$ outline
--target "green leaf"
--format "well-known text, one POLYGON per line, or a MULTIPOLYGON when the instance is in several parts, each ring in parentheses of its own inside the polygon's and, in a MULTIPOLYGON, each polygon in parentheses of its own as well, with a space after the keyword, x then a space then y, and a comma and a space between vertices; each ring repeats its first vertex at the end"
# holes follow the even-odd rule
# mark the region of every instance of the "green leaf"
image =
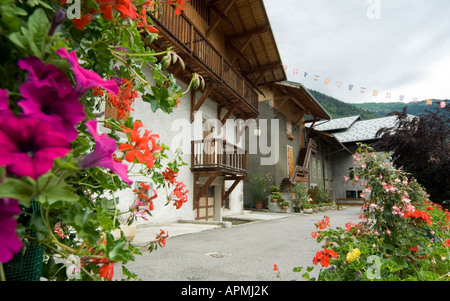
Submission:
POLYGON ((20 201, 23 206, 29 207, 30 202, 34 195, 35 190, 34 185, 26 182, 25 179, 6 178, 0 185, 0 198, 11 198, 16 199, 20 201))
POLYGON ((45 39, 48 38, 46 34, 49 26, 49 21, 43 9, 38 7, 34 12, 29 18, 27 23, 27 27, 21 27, 19 32, 13 32, 8 36, 11 42, 12 42, 24 50, 29 54, 39 57, 42 57, 42 52, 44 48, 45 39))
POLYGON ((47 174, 40 177, 37 182, 38 182, 39 187, 42 187, 36 200, 41 204, 46 207, 56 208, 64 206, 66 202, 74 202, 78 200, 79 196, 73 192, 71 187, 62 181, 52 174, 47 174))
POLYGON ((110 260, 117 261, 121 261, 124 263, 134 259, 134 256, 132 252, 128 249, 127 248, 128 244, 125 238, 121 238, 116 241, 114 241, 114 237, 111 233, 107 233, 107 245, 106 243, 107 251, 107 255, 110 260))

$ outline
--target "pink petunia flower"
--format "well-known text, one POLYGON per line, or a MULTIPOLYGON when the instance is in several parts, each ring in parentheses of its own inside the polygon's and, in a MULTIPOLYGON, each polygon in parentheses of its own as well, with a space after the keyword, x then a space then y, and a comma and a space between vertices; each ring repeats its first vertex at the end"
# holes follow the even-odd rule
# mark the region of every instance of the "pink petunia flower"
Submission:
POLYGON ((117 147, 115 139, 107 137, 107 136, 104 132, 100 137, 97 133, 97 122, 94 120, 90 120, 85 123, 88 130, 91 134, 96 142, 95 148, 93 152, 85 157, 80 163, 80 166, 84 167, 84 168, 96 166, 107 168, 114 172, 125 182, 130 186, 133 182, 128 178, 127 169, 127 165, 122 163, 116 162, 113 157, 113 153, 116 151, 117 147))
POLYGON ((0 89, 0 118, 4 118, 11 117, 13 116, 12 112, 9 109, 9 100, 8 91, 3 89, 0 89))
POLYGON ((0 262, 5 263, 9 261, 13 258, 14 254, 18 253, 22 247, 22 243, 16 232, 17 222, 16 218, 15 220, 13 215, 18 215, 21 211, 17 200, 13 199, 2 198, 0 201, 0 262))
POLYGON ((75 126, 85 118, 84 107, 78 100, 78 96, 71 83, 61 71, 55 65, 46 65, 36 57, 28 57, 19 61, 18 64, 22 69, 28 70, 28 81, 23 84, 20 89, 23 99, 17 103, 22 108, 24 115, 47 122, 52 125, 55 130, 60 132, 66 136, 69 142, 73 140, 77 137, 78 133, 75 126))
POLYGON ((50 124, 33 118, 25 117, 20 118, 16 117, 8 117, 0 120, 0 166, 6 166, 8 173, 15 175, 19 177, 26 176, 36 179, 41 175, 49 171, 53 166, 54 159, 65 156, 70 150, 70 146, 65 136, 60 133, 55 131, 50 124))
POLYGON ((58 97, 62 98, 69 94, 73 91, 72 84, 67 78, 64 73, 59 70, 55 65, 50 64, 46 65, 46 64, 36 57, 27 57, 18 61, 18 65, 20 68, 28 71, 27 81, 34 83, 37 88, 44 86, 55 88, 57 93, 58 97))
POLYGON ((91 88, 100 87, 105 89, 116 96, 119 91, 119 88, 114 80, 105 80, 101 78, 101 76, 94 72, 83 68, 79 65, 78 59, 75 51, 68 53, 65 48, 61 48, 55 51, 63 58, 65 58, 69 61, 71 65, 77 81, 75 89, 79 95, 83 95, 87 90, 91 88))

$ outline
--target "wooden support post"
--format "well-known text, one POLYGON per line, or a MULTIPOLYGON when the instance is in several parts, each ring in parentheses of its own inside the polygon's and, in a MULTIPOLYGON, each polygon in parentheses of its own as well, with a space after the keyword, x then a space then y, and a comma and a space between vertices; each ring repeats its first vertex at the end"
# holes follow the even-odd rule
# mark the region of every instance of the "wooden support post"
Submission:
POLYGON ((243 177, 238 177, 240 178, 236 178, 234 182, 230 188, 229 188, 226 192, 224 188, 225 186, 225 182, 226 178, 224 178, 223 183, 223 189, 224 195, 223 193, 222 198, 221 202, 223 207, 225 201, 230 195, 235 188, 236 188, 240 181, 241 181, 245 178, 243 177))
POLYGON ((196 97, 195 91, 192 91, 191 94, 191 123, 194 121, 195 113, 199 110, 202 105, 206 100, 211 93, 213 89, 213 87, 209 87, 203 94, 197 102, 195 100, 195 95, 196 97))

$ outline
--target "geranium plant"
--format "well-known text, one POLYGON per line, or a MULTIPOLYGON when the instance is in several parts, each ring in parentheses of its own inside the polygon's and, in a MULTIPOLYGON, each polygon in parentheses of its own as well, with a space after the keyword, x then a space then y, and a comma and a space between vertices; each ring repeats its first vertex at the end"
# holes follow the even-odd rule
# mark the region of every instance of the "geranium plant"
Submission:
MULTIPOLYGON (((361 144, 358 150, 354 155, 355 177, 351 180, 360 182, 364 187, 362 194, 367 199, 361 209, 360 223, 348 222, 344 227, 330 228, 328 216, 316 224, 317 230, 311 234, 319 243, 323 243, 322 250, 319 250, 313 260, 313 264, 321 267, 317 277, 311 277, 314 266, 308 267, 304 277, 313 280, 335 280, 339 281, 372 280, 397 281, 404 280, 450 280, 450 214, 447 209, 443 210, 441 206, 431 202, 422 186, 405 172, 393 167, 388 154, 377 154, 368 146, 361 144)), ((299 272, 304 268, 298 267, 293 270, 299 272)))
MULTIPOLYGON (((177 210, 188 200, 186 186, 176 179, 179 167, 185 164, 179 152, 169 161, 168 147, 159 142, 159 137, 138 120, 124 117, 136 100, 149 102, 153 111, 160 110, 170 114, 179 102, 183 92, 176 82, 174 76, 164 70, 171 63, 185 64, 172 49, 157 53, 149 46, 158 34, 148 14, 161 14, 159 1, 99 0, 80 1, 80 16, 75 19, 66 18, 67 2, 1 0, 0 10, 2 62, 0 68, 0 215, 0 278, 4 280, 8 264, 19 254, 26 251, 23 246, 28 243, 43 246, 45 251, 43 275, 46 279, 113 280, 114 265, 118 262, 125 264, 141 252, 122 235, 118 240, 111 233, 120 227, 119 216, 126 214, 133 219, 150 215, 158 191, 163 188, 168 192, 166 204, 173 204, 177 210), (125 212, 119 212, 117 191, 132 187, 134 175, 148 178, 154 185, 153 195, 144 195, 139 187, 134 190, 137 201, 125 212), (120 118, 116 121, 111 117, 104 119, 102 109, 105 105, 117 108, 120 118), (102 126, 110 129, 100 134, 102 126), (143 67, 151 71, 146 77, 143 67)), ((163 230, 147 247, 151 250, 164 245, 168 234, 163 230)), ((198 87, 201 81, 200 75, 194 74, 188 89, 198 87)), ((183 1, 172 1, 179 14, 184 9, 183 1)), ((130 279, 136 277, 123 266, 124 276, 130 279)))

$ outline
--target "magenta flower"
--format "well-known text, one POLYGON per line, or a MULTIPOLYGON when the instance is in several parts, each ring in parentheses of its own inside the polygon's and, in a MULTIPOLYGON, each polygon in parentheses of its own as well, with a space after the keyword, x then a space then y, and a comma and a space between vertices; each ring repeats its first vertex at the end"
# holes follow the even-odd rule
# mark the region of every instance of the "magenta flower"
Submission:
POLYGON ((114 172, 125 182, 130 186, 133 182, 128 178, 127 169, 127 165, 122 163, 116 162, 112 155, 116 150, 117 148, 115 139, 107 137, 107 136, 104 132, 100 137, 97 133, 97 122, 94 120, 90 120, 85 123, 88 130, 91 134, 96 142, 95 148, 93 152, 85 157, 80 163, 80 166, 84 167, 84 168, 96 166, 107 168, 114 172))
POLYGON ((13 116, 12 112, 9 109, 9 100, 8 91, 6 90, 0 89, 0 118, 4 118, 11 117, 13 116))
POLYGON ((26 82, 20 87, 20 91, 24 99, 19 101, 18 104, 22 109, 26 117, 27 116, 44 121, 52 125, 55 130, 64 134, 69 142, 77 138, 78 132, 75 126, 85 118, 84 107, 78 100, 78 96, 74 89, 62 99, 58 95, 58 90, 48 86, 37 87, 36 82, 26 82))
POLYGON ((78 60, 77 56, 75 51, 68 53, 65 48, 61 48, 56 51, 62 58, 66 58, 71 64, 76 78, 77 83, 75 88, 79 95, 83 95, 87 90, 91 88, 100 87, 105 89, 116 96, 119 91, 118 85, 113 80, 103 80, 100 75, 90 70, 85 69, 80 66, 78 60))
POLYGON ((18 236, 16 232, 17 222, 16 218, 15 220, 13 215, 18 215, 21 211, 17 200, 13 199, 2 198, 0 201, 0 263, 5 263, 9 261, 13 258, 14 254, 18 253, 22 247, 22 243, 18 236))
POLYGON ((68 80, 64 73, 59 70, 56 66, 50 64, 46 65, 39 59, 36 57, 28 57, 18 61, 18 65, 20 68, 28 71, 28 76, 27 80, 34 83, 37 88, 44 86, 52 87, 57 90, 58 97, 62 98, 63 97, 69 94, 73 91, 72 83, 68 80))
POLYGON ((25 117, 20 118, 14 117, 0 119, 0 166, 6 166, 8 174, 15 175, 19 177, 26 176, 36 179, 41 175, 49 171, 53 166, 54 159, 65 156, 70 150, 70 146, 65 136, 59 132, 54 131, 53 127, 47 123, 33 118, 25 117))

